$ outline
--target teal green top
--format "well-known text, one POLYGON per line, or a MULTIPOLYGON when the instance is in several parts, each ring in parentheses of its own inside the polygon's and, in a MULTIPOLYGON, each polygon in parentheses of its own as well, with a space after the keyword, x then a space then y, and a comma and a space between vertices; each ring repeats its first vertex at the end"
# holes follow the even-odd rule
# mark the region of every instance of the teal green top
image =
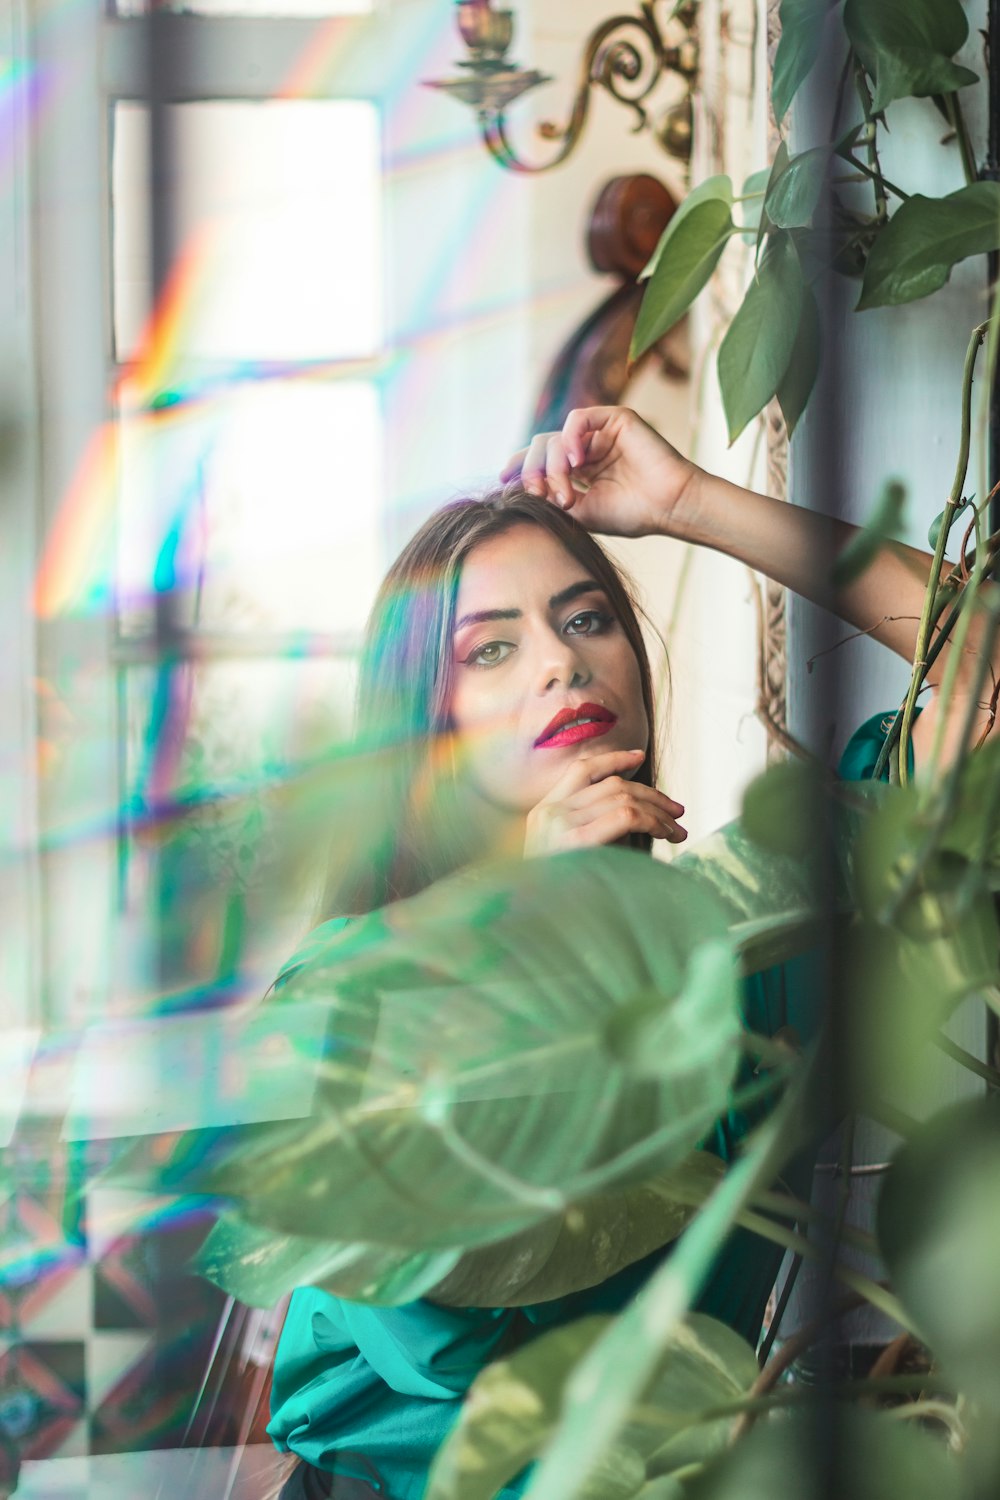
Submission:
MULTIPOLYGON (((269 1433, 278 1448, 298 1454, 320 1469, 371 1479, 373 1467, 389 1500, 422 1500, 431 1459, 457 1418, 462 1396, 486 1364, 546 1328, 587 1314, 616 1312, 626 1304, 671 1250, 669 1244, 598 1285, 562 1298, 520 1308, 447 1308, 422 1299, 400 1307, 377 1307, 348 1302, 311 1287, 294 1292, 275 1358, 269 1433)), ((758 1341, 766 1303, 784 1251, 745 1231, 735 1231, 723 1249, 697 1307, 731 1325, 754 1345, 758 1341)), ((815 985, 809 980, 810 954, 749 978, 745 985, 744 1014, 749 1029, 768 1036, 789 1025, 805 1040, 816 1032, 815 985)), ((839 768, 844 779, 869 779, 892 717, 869 718, 848 743, 839 768)), ((728 1161, 752 1122, 731 1114, 719 1121, 707 1146, 728 1161)), ((284 980, 319 952, 340 923, 336 921, 319 927, 283 973, 284 980)), ((811 1162, 801 1162, 790 1175, 797 1190, 808 1192, 811 1162)), ((504 1500, 521 1496, 530 1471, 525 1470, 517 1482, 500 1492, 504 1500)))

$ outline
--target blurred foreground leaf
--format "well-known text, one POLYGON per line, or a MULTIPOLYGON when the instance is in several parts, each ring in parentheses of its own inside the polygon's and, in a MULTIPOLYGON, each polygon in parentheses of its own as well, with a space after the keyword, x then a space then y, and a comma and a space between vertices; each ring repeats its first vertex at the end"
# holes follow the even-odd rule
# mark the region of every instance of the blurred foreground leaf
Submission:
POLYGON ((896 537, 903 526, 906 497, 905 487, 896 480, 889 480, 885 484, 876 501, 871 514, 864 527, 855 534, 838 556, 831 570, 831 582, 835 588, 845 587, 864 573, 885 545, 896 537))
POLYGON ((844 1404, 805 1415, 777 1415, 758 1423, 703 1474, 684 1487, 685 1500, 820 1500, 832 1495, 848 1500, 887 1500, 888 1495, 913 1500, 956 1500, 962 1490, 960 1469, 940 1439, 888 1413, 878 1414, 844 1404))
POLYGON ((278 1026, 283 999, 329 1004, 329 1044, 311 1117, 235 1133, 214 1143, 208 1158, 174 1174, 173 1187, 232 1197, 246 1220, 286 1234, 428 1252, 489 1243, 551 1219, 580 1197, 643 1180, 683 1160, 725 1107, 738 1056, 740 1027, 725 908, 705 886, 628 850, 604 849, 464 873, 355 923, 293 976, 273 1005, 278 1026), (660 996, 654 1066, 614 1051, 608 1028, 639 997, 660 996), (711 944, 711 963, 698 956, 711 944))
POLYGON ((899 1152, 884 1183, 878 1210, 878 1240, 896 1289, 948 1376, 972 1399, 1000 1412, 1000 1249, 1000 1098, 994 1095, 942 1111, 916 1132, 899 1152))
POLYGON ((526 1306, 562 1297, 595 1285, 675 1239, 716 1184, 725 1167, 718 1158, 697 1151, 671 1172, 640 1186, 588 1197, 528 1230, 476 1249, 413 1254, 401 1249, 277 1234, 227 1213, 216 1223, 198 1257, 197 1270, 243 1302, 267 1308, 298 1285, 313 1285, 350 1300, 385 1305, 402 1304, 424 1296, 449 1306, 476 1307, 526 1306))
MULTIPOLYGON (((567 1381, 574 1367, 612 1320, 591 1316, 553 1330, 483 1371, 471 1388, 457 1426, 439 1452, 432 1471, 426 1500, 488 1500, 538 1455, 557 1424, 567 1381)), ((665 1476, 683 1465, 709 1455, 724 1443, 728 1421, 701 1422, 704 1413, 744 1397, 759 1371, 752 1347, 725 1325, 704 1315, 692 1313, 679 1325, 667 1347, 659 1369, 634 1419, 626 1426, 598 1472, 592 1475, 579 1494, 609 1500, 614 1494, 636 1495, 647 1475, 665 1476), (620 1491, 602 1486, 602 1474, 614 1466, 631 1487, 620 1491)))

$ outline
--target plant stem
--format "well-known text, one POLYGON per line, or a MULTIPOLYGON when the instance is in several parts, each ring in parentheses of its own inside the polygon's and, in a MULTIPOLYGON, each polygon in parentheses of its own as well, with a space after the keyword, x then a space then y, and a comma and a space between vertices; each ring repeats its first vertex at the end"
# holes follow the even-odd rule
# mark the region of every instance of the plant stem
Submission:
MULTIPOLYGON (((840 1262, 833 1262, 832 1275, 846 1287, 891 1318, 902 1328, 911 1333, 915 1331, 898 1299, 884 1286, 852 1267, 840 1262)), ((828 1262, 829 1258, 802 1235, 778 1225, 764 1216, 745 1209, 740 1212, 737 1222, 744 1228, 813 1262, 828 1262)))
POLYGON ((886 184, 882 176, 877 149, 877 124, 872 112, 872 98, 864 68, 859 60, 855 59, 855 81, 862 107, 867 128, 866 141, 870 172, 875 184, 874 193, 876 216, 880 223, 884 222, 888 216, 886 184))
POLYGON ((908 753, 916 700, 927 671, 927 655, 934 608, 948 536, 961 500, 968 466, 971 437, 971 395, 976 358, 988 325, 982 323, 974 329, 967 351, 963 375, 960 448, 952 488, 942 516, 916 640, 913 669, 909 690, 903 709, 899 735, 900 749, 900 782, 905 786, 909 780, 908 753))
MULTIPOLYGON (((927 670, 933 666, 948 640, 961 612, 961 592, 942 626, 938 627, 937 620, 943 612, 947 599, 942 602, 940 614, 932 621, 932 628, 937 632, 927 654, 927 670)), ((897 742, 901 725, 901 708, 895 717, 884 742, 872 776, 873 780, 879 780, 889 755, 897 742)), ((988 547, 983 576, 989 577, 1000 555, 1000 537, 993 537, 988 547)), ((941 593, 958 582, 958 568, 949 575, 938 594, 940 600, 941 593)))
MULTIPOLYGON (((885 909, 882 920, 893 922, 906 901, 916 888, 928 861, 937 846, 938 841, 954 810, 961 788, 961 778, 966 762, 966 751, 979 707, 979 696, 992 655, 1000 626, 1000 588, 991 585, 991 597, 987 604, 987 621, 980 647, 980 654, 975 677, 969 687, 966 707, 959 740, 960 752, 949 769, 946 778, 938 793, 938 806, 929 823, 923 841, 912 865, 885 909)), ((935 750, 939 750, 939 736, 935 736, 935 750)), ((957 654, 959 647, 957 641, 953 649, 957 654)))
MULTIPOLYGON (((763 1368, 748 1393, 748 1399, 752 1401, 770 1392, 798 1357, 813 1344, 826 1327, 857 1307, 861 1299, 856 1296, 851 1296, 828 1308, 790 1338, 763 1368)), ((746 1407, 731 1428, 728 1441, 730 1447, 752 1426, 756 1413, 746 1407)))
POLYGON ((859 161, 851 152, 842 153, 842 159, 854 167, 866 177, 880 184, 882 188, 890 192, 902 201, 907 201, 912 196, 884 177, 869 166, 859 161))
POLYGON ((955 1043, 943 1033, 939 1033, 933 1039, 935 1045, 944 1053, 962 1066, 982 1078, 994 1088, 1000 1088, 1000 1071, 991 1067, 955 1043))
POLYGON ((957 92, 952 92, 941 96, 943 105, 954 129, 959 147, 966 184, 971 185, 978 180, 978 173, 973 150, 960 100, 957 92))

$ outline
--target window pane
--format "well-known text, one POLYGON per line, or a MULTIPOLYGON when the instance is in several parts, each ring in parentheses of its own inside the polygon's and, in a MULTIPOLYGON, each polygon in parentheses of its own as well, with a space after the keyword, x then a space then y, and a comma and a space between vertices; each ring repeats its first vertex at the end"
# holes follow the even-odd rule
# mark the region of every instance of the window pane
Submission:
MULTIPOLYGON (((374 0, 159 0, 158 9, 173 13, 223 17, 300 18, 368 14, 374 10, 374 0)), ((148 0, 118 0, 114 11, 119 17, 130 18, 146 15, 149 11, 148 0)))
POLYGON ((355 679, 354 662, 331 657, 183 663, 162 674, 147 666, 123 671, 125 750, 124 804, 131 810, 131 825, 125 837, 123 904, 136 934, 130 992, 135 999, 163 988, 169 992, 231 980, 240 973, 250 991, 262 993, 311 922, 338 815, 336 763, 328 776, 322 768, 326 755, 350 733, 355 679), (168 799, 181 809, 167 819, 154 815, 168 799))
MULTIPOLYGON (((173 165, 165 207, 179 253, 158 321, 156 337, 178 355, 207 359, 327 359, 370 355, 377 350, 380 323, 379 126, 377 108, 364 101, 202 102, 170 106, 165 115, 173 165)), ((114 316, 116 357, 129 359, 139 345, 151 308, 148 108, 122 101, 115 106, 112 181, 114 316)))
POLYGON ((180 622, 192 629, 229 632, 311 631, 358 636, 366 617, 379 577, 380 427, 377 391, 369 382, 302 380, 246 382, 160 412, 122 410, 118 558, 119 629, 130 635, 149 633, 156 593, 172 592, 180 622))

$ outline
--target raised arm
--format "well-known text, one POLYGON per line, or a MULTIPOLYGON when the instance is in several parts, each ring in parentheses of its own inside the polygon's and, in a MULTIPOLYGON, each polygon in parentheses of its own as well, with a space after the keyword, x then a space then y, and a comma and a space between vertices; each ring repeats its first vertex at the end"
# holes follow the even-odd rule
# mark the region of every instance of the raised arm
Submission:
MULTIPOLYGON (((502 474, 507 479, 519 474, 526 490, 545 495, 571 512, 591 531, 622 536, 666 535, 727 554, 833 613, 912 662, 931 556, 901 543, 888 543, 858 579, 834 589, 829 578, 834 560, 858 530, 851 525, 753 492, 704 471, 684 457, 630 409, 600 407, 572 411, 560 433, 541 434, 509 461, 502 474)), ((969 637, 944 731, 944 762, 956 755, 975 678, 982 625, 975 623, 969 637)), ((938 708, 935 698, 917 722, 912 740, 918 766, 927 761, 936 731, 938 708)), ((927 683, 934 688, 944 675, 950 648, 945 646, 928 674, 927 683)), ((988 724, 988 707, 984 702, 976 714, 971 737, 974 741, 988 724)))

